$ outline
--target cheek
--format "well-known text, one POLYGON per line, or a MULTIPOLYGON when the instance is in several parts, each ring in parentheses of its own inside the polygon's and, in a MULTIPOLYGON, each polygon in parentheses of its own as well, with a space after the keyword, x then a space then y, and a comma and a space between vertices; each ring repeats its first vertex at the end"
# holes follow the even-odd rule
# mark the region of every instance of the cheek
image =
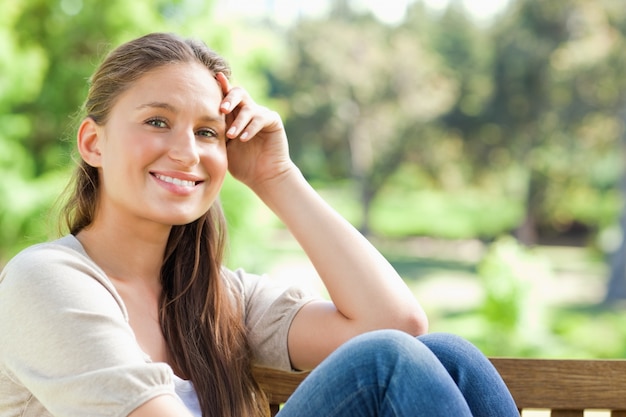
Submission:
POLYGON ((120 126, 115 134, 108 135, 106 144, 108 156, 112 163, 117 164, 130 165, 129 168, 133 167, 151 160, 163 152, 164 142, 158 137, 154 137, 144 133, 140 130, 125 126, 120 126))
POLYGON ((207 150, 201 158, 201 163, 204 167, 204 169, 213 182, 217 182, 222 183, 226 175, 228 168, 228 162, 227 158, 226 147, 222 145, 216 145, 207 150))
POLYGON ((208 153, 208 157, 207 158, 208 162, 211 167, 208 169, 219 171, 226 171, 228 167, 228 161, 226 148, 223 144, 215 147, 212 151, 208 153))

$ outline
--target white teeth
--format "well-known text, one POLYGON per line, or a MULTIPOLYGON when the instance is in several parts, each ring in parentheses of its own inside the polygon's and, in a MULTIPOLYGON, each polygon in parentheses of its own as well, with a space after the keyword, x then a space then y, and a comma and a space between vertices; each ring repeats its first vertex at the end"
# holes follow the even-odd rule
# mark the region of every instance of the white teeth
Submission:
POLYGON ((194 181, 184 180, 158 174, 155 174, 155 178, 156 177, 161 180, 179 186, 188 187, 192 187, 196 184, 195 183, 194 181))

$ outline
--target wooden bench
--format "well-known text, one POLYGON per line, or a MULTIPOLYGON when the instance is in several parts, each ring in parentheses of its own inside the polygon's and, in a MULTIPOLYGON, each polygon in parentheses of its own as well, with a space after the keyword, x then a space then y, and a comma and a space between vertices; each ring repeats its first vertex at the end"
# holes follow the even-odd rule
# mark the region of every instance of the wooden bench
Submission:
MULTIPOLYGON (((626 417, 626 360, 563 360, 507 358, 491 358, 492 362, 499 371, 511 392, 520 410, 535 409, 551 409, 551 417, 582 417, 585 410, 611 410, 611 417, 626 417)), ((269 397, 273 416, 278 410, 278 405, 284 402, 308 373, 292 373, 260 368, 254 371, 257 379, 269 397)))

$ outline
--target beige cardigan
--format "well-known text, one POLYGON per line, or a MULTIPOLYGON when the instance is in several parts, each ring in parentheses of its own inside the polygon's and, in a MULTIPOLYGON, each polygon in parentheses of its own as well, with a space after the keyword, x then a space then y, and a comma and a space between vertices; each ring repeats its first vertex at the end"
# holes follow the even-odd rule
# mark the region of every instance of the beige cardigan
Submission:
MULTIPOLYGON (((53 242, 36 245, 23 251, 10 261, 0 274, 0 417, 94 416, 125 416, 148 400, 165 393, 175 395, 172 370, 167 364, 152 362, 137 344, 122 300, 105 274, 87 255, 77 239, 70 235, 53 242)), ((255 364, 283 369, 290 369, 287 347, 287 333, 293 317, 302 306, 317 297, 294 287, 284 288, 273 285, 268 277, 224 269, 224 278, 233 295, 243 301, 244 316, 255 364)))

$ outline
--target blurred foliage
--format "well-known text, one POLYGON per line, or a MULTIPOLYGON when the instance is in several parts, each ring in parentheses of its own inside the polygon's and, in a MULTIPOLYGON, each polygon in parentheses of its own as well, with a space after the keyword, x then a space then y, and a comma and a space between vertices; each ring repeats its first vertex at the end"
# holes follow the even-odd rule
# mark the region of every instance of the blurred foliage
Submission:
POLYGON ((483 301, 477 313, 484 321, 484 327, 490 330, 481 334, 484 338, 481 343, 486 352, 493 355, 503 352, 514 352, 518 355, 531 356, 541 351, 549 337, 549 318, 546 313, 547 307, 538 289, 541 283, 552 273, 549 261, 530 251, 508 236, 493 243, 480 263, 477 271, 485 292, 483 301))
MULTIPOLYGON (((553 264, 528 245, 548 236, 566 236, 582 229, 585 239, 565 240, 566 244, 584 244, 608 253, 624 233, 615 233, 623 206, 626 68, 626 10, 620 0, 510 0, 508 9, 490 26, 478 25, 455 0, 442 13, 435 13, 416 0, 410 4, 403 22, 387 25, 361 9, 351 9, 349 1, 336 1, 329 15, 301 17, 285 27, 268 17, 244 20, 224 13, 216 19, 215 2, 195 0, 14 0, 3 5, 0 21, 0 187, 0 266, 21 248, 56 235, 54 204, 73 167, 74 135, 89 76, 110 47, 151 31, 169 31, 203 39, 232 63, 234 83, 246 86, 258 102, 272 106, 284 116, 293 158, 326 199, 364 232, 391 239, 428 235, 447 239, 476 238, 492 244, 476 268, 485 295, 478 309, 449 324, 448 331, 457 325, 488 354, 533 355, 549 352, 556 356, 626 356, 623 314, 603 307, 593 311, 554 309, 544 300, 542 279, 553 274, 553 264)), ((274 254, 277 219, 243 186, 228 177, 221 197, 231 230, 230 264, 262 272, 270 265, 267 254, 274 254)))
POLYGON ((425 128, 452 107, 456 94, 456 83, 447 76, 448 71, 441 61, 408 27, 391 28, 383 25, 372 16, 356 14, 339 3, 324 22, 304 20, 288 31, 289 59, 271 74, 273 82, 273 94, 291 103, 286 116, 286 126, 291 138, 293 153, 299 165, 308 176, 315 179, 351 178, 357 186, 359 202, 364 212, 361 218, 361 228, 365 233, 369 232, 369 209, 374 198, 388 179, 402 163, 407 161, 407 153, 420 148, 420 137, 429 137, 425 128))
MULTIPOLYGON (((608 252, 615 248, 595 242, 596 237, 616 227, 623 200, 622 189, 626 73, 626 13, 619 0, 514 0, 491 26, 478 25, 455 0, 442 13, 435 13, 418 1, 411 2, 403 21, 387 25, 361 9, 350 8, 350 1, 335 2, 327 16, 301 16, 290 25, 281 26, 270 17, 242 20, 225 13, 216 18, 215 2, 192 0, 97 1, 93 0, 16 0, 5 4, 0 19, 0 108, 0 166, 4 177, 0 185, 0 265, 23 246, 51 237, 55 216, 49 212, 72 167, 73 138, 88 78, 103 55, 113 46, 150 31, 169 31, 200 38, 228 58, 234 69, 234 83, 245 85, 259 101, 281 111, 290 137, 292 155, 306 176, 322 189, 342 188, 335 201, 364 232, 393 237, 428 235, 449 238, 479 237, 487 242, 511 233, 525 244, 539 243, 542 235, 562 235, 582 229, 586 242, 608 252)), ((253 196, 233 181, 227 181, 222 197, 232 229, 232 255, 253 265, 263 261, 253 248, 263 242, 265 231, 275 226, 275 219, 266 213, 253 196)))
MULTIPOLYGON (((383 190, 387 187, 397 189, 411 179, 400 178, 399 171, 415 176, 414 189, 435 188, 453 195, 467 188, 480 190, 492 200, 509 200, 516 222, 476 233, 493 237, 512 231, 523 243, 536 244, 543 229, 562 234, 582 223, 592 233, 614 225, 621 207, 622 151, 623 121, 623 64, 626 54, 623 44, 624 13, 616 0, 568 0, 555 4, 538 0, 518 0, 490 27, 478 26, 457 1, 441 14, 434 14, 419 2, 411 3, 404 21, 397 25, 384 25, 368 14, 346 7, 347 2, 338 2, 327 18, 303 19, 286 31, 288 58, 270 67, 271 95, 287 103, 284 111, 294 157, 308 178, 323 181, 350 179, 355 183, 353 196, 362 210, 357 222, 365 233, 376 231, 372 224, 378 199, 384 200, 383 190)), ((467 229, 459 229, 458 237, 464 236, 467 229)), ((438 234, 437 228, 423 233, 438 234)))
MULTIPOLYGON (((510 237, 504 237, 492 243, 476 265, 476 277, 479 281, 482 291, 476 307, 452 314, 439 311, 431 316, 431 326, 437 331, 445 330, 460 334, 472 341, 488 356, 572 358, 617 358, 626 356, 626 317, 621 309, 609 309, 596 305, 590 305, 584 302, 562 302, 559 292, 569 290, 558 285, 576 285, 574 280, 556 276, 560 267, 573 267, 562 263, 571 258, 559 261, 558 256, 551 257, 539 248, 528 248, 510 237)), ((577 263, 584 264, 592 262, 581 258, 586 256, 581 248, 576 248, 578 255, 577 263)))

